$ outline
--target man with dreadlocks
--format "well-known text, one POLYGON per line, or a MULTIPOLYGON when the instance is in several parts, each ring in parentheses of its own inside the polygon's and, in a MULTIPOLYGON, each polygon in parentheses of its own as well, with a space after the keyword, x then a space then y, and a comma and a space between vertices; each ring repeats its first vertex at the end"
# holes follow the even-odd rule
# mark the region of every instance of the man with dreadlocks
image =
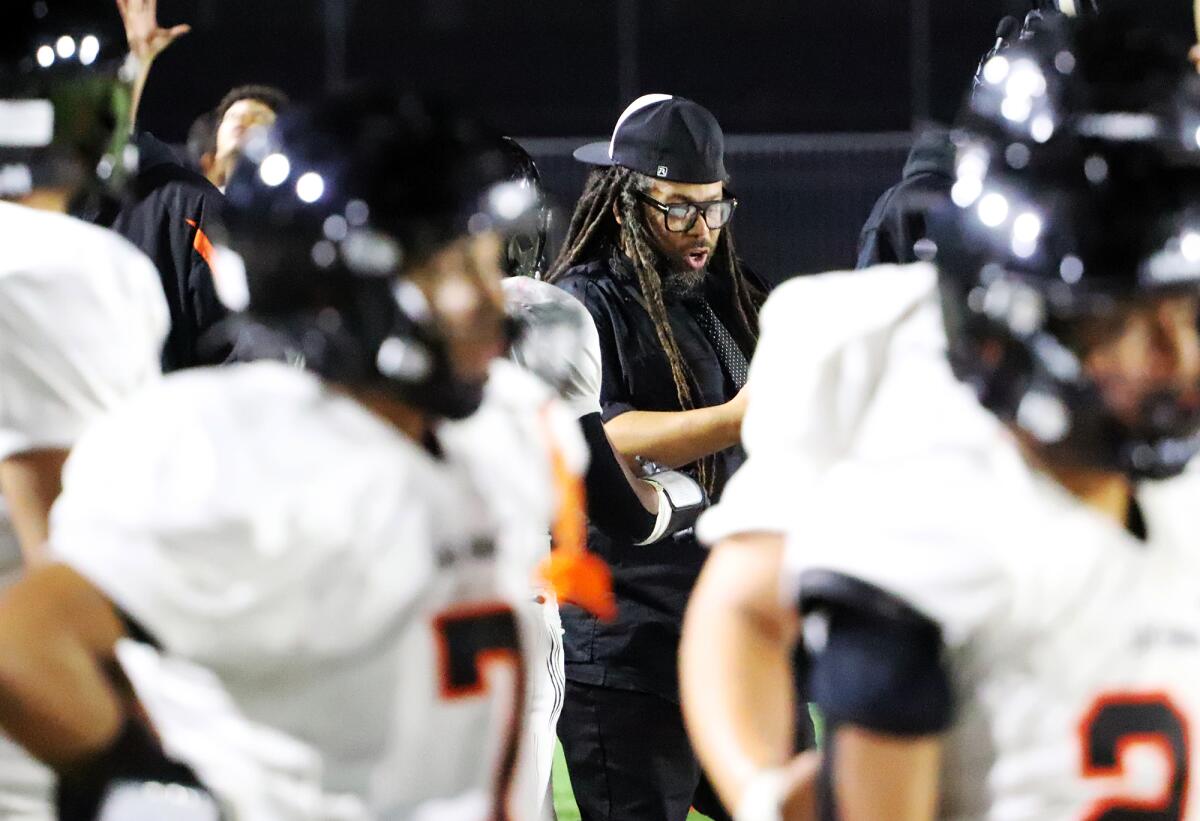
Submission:
MULTIPOLYGON (((652 93, 635 100, 620 117, 611 141, 583 146, 574 157, 595 166, 572 218, 565 243, 549 279, 579 299, 592 315, 601 342, 601 409, 609 439, 624 458, 682 469, 696 478, 714 499, 744 457, 739 445, 747 364, 757 339, 757 314, 764 295, 739 264, 728 225, 738 202, 727 193, 723 133, 710 111, 684 98, 652 93)), ((728 818, 703 778, 686 736, 678 705, 676 657, 684 606, 706 556, 690 533, 640 544, 591 522, 589 542, 612 566, 619 611, 616 622, 604 624, 573 608, 564 608, 567 694, 559 730, 582 819, 657 819, 683 821, 690 805, 715 818, 728 818)))

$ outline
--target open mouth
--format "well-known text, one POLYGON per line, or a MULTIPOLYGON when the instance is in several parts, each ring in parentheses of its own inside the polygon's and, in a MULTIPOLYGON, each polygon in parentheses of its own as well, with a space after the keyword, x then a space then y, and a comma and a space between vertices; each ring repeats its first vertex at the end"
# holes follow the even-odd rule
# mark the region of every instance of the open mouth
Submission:
POLYGON ((690 268, 697 270, 704 268, 710 256, 710 252, 706 249, 697 249, 688 253, 684 258, 690 268))

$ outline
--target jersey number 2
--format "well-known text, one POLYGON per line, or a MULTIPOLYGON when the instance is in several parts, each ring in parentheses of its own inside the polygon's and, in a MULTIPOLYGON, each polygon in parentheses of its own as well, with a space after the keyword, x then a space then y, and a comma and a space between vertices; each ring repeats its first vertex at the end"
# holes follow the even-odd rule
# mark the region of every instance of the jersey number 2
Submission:
POLYGON ((1108 798, 1096 803, 1084 817, 1086 821, 1178 821, 1184 817, 1188 798, 1189 748, 1188 725, 1184 715, 1165 693, 1128 694, 1117 693, 1102 696, 1095 701, 1080 726, 1083 749, 1083 772, 1086 777, 1112 777, 1121 775, 1124 769, 1122 759, 1127 747, 1132 744, 1155 745, 1169 763, 1169 775, 1160 795, 1154 799, 1108 798))
POLYGON ((496 821, 508 821, 508 798, 516 767, 518 742, 525 701, 525 671, 521 652, 517 616, 503 603, 446 610, 434 619, 434 627, 438 642, 441 698, 450 700, 482 695, 487 689, 487 667, 496 663, 512 664, 514 672, 514 704, 501 753, 494 792, 495 803, 491 817, 496 821))

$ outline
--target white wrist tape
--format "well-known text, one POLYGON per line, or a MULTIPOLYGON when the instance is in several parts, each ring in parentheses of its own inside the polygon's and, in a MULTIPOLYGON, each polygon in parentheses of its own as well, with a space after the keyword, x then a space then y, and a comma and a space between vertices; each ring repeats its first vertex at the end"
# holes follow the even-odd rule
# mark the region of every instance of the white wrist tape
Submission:
POLYGON ((761 770, 751 779, 738 803, 734 816, 734 821, 782 821, 782 808, 785 773, 778 769, 761 770))
POLYGON ((663 487, 656 482, 646 480, 655 486, 658 500, 658 511, 654 526, 649 536, 645 540, 635 543, 639 546, 651 544, 663 538, 669 525, 672 511, 669 497, 663 487))
POLYGON ((639 546, 652 544, 668 536, 692 526, 701 512, 708 506, 708 499, 702 487, 694 480, 684 474, 677 471, 667 470, 644 479, 655 486, 658 496, 658 512, 654 527, 650 535, 644 540, 637 543, 639 546))

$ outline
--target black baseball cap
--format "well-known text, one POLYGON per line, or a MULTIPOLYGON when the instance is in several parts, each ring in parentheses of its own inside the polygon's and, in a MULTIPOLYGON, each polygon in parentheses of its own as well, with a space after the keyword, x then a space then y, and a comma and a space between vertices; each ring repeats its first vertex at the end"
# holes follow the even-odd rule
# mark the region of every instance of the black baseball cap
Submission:
POLYGON ((716 118, 704 107, 688 99, 664 94, 648 94, 640 97, 628 106, 618 120, 610 141, 590 143, 579 148, 573 154, 575 159, 588 164, 604 166, 618 165, 653 177, 676 182, 705 184, 726 181, 728 176, 724 164, 724 135, 716 118))

